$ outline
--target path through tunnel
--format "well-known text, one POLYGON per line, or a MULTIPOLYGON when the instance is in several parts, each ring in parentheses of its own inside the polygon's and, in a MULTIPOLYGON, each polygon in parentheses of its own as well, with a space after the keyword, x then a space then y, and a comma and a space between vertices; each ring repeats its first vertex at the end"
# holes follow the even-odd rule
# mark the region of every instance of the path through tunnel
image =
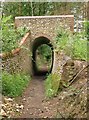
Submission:
POLYGON ((37 76, 47 75, 45 74, 50 73, 51 73, 52 70, 54 57, 53 46, 49 39, 45 37, 41 36, 41 37, 36 38, 33 43, 32 48, 32 66, 33 74, 37 76))

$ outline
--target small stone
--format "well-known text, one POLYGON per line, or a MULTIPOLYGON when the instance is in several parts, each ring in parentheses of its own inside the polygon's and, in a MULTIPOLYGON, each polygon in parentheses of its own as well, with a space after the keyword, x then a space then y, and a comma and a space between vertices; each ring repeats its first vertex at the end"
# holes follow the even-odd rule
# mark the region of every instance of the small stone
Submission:
POLYGON ((16 109, 16 112, 19 112, 19 109, 16 109))
POLYGON ((47 118, 47 116, 44 116, 44 118, 47 118))
POLYGON ((50 104, 50 102, 48 101, 49 106, 50 104))
POLYGON ((26 101, 25 97, 24 99, 23 97, 23 101, 26 101))
POLYGON ((30 115, 33 115, 33 113, 30 113, 30 115))
POLYGON ((22 105, 18 107, 21 109, 23 109, 25 107, 22 105))
POLYGON ((6 99, 10 102, 12 102, 14 100, 10 98, 6 99))
POLYGON ((16 104, 16 108, 19 108, 19 106, 20 105, 16 104))
POLYGON ((2 108, 6 109, 4 108, 6 108, 5 104, 2 104, 2 108))
POLYGON ((60 103, 58 102, 55 104, 58 105, 60 103))
POLYGON ((1 110, 0 115, 5 116, 7 116, 5 111, 2 109, 1 110))
POLYGON ((6 103, 11 102, 14 100, 10 98, 4 98, 4 102, 6 103))
POLYGON ((11 111, 7 111, 7 114, 11 113, 9 112, 11 111))
POLYGON ((7 103, 8 101, 8 99, 6 98, 4 98, 4 103, 7 103))

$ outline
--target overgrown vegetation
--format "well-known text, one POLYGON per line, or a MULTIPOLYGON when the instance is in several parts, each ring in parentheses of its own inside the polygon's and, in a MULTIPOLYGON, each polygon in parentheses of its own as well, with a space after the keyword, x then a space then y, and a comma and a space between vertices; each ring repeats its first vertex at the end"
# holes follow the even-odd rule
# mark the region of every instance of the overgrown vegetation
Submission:
MULTIPOLYGON (((73 58, 71 59, 75 59, 84 60, 86 61, 89 60, 89 59, 87 55, 87 45, 88 41, 87 38, 88 32, 87 35, 85 30, 84 30, 79 33, 76 33, 74 34, 67 30, 62 29, 64 28, 59 28, 61 29, 58 29, 57 35, 55 43, 55 47, 56 51, 59 51, 59 53, 61 49, 66 55, 67 55, 71 57, 73 58)), ((62 85, 61 82, 61 76, 60 78, 58 74, 50 74, 47 78, 45 82, 46 94, 46 96, 50 97, 56 94, 57 94, 58 90, 61 86, 62 85)))
POLYGON ((21 27, 20 27, 16 29, 13 22, 11 18, 12 18, 12 16, 8 16, 8 17, 3 16, 2 21, 2 25, 1 23, 2 29, 2 51, 7 52, 8 50, 8 52, 12 50, 13 49, 15 49, 18 45, 18 43, 20 40, 25 34, 28 30, 25 26, 21 27))
POLYGON ((88 43, 86 33, 85 31, 81 31, 80 33, 74 33, 74 34, 67 30, 65 30, 62 28, 61 27, 58 31, 55 44, 55 48, 57 51, 62 50, 63 50, 65 54, 73 58, 74 59, 78 59, 85 60, 89 59, 87 57, 87 41, 88 43))
POLYGON ((87 20, 84 25, 85 27, 85 31, 86 29, 85 34, 89 43, 89 21, 87 20))
POLYGON ((19 74, 11 74, 5 71, 3 71, 2 74, 2 91, 3 95, 9 96, 12 97, 20 96, 21 95, 23 91, 26 87, 31 79, 31 77, 27 75, 18 73, 19 74))
POLYGON ((58 73, 52 73, 54 74, 50 74, 47 78, 45 82, 45 87, 46 95, 47 97, 51 97, 56 95, 59 88, 60 82, 60 77, 58 73))
POLYGON ((85 34, 81 33, 77 33, 79 34, 75 34, 74 37, 73 42, 73 46, 72 55, 74 59, 84 60, 88 61, 86 60, 89 60, 89 58, 87 58, 87 42, 88 44, 87 38, 83 36, 85 34))

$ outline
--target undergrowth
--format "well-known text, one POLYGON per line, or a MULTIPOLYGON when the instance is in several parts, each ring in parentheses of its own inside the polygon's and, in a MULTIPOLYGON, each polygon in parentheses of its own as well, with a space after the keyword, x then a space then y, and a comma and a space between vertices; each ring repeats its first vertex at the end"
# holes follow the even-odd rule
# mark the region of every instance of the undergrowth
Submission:
MULTIPOLYGON (((84 30, 79 33, 74 33, 74 34, 69 31, 62 28, 60 28, 59 30, 58 28, 57 35, 55 41, 55 51, 60 52, 62 50, 66 55, 71 57, 73 59, 85 60, 86 61, 88 60, 89 62, 89 59, 87 55, 88 54, 87 51, 87 46, 88 42, 87 37, 89 34, 88 32, 87 35, 85 30, 84 30)), ((59 80, 61 79, 57 73, 55 74, 50 74, 47 78, 45 82, 46 94, 46 96, 51 97, 57 94, 58 90, 59 89, 61 85, 63 85, 62 81, 59 80)))
POLYGON ((56 51, 58 51, 63 50, 65 54, 69 56, 74 59, 87 60, 85 61, 89 60, 89 58, 87 58, 87 46, 88 42, 86 34, 86 31, 84 30, 79 33, 74 33, 74 34, 67 30, 62 29, 64 28, 59 28, 61 29, 58 29, 57 34, 55 41, 55 47, 56 51))
POLYGON ((81 35, 83 33, 79 33, 74 35, 73 44, 72 57, 75 59, 85 60, 85 61, 89 60, 89 58, 87 58, 87 42, 88 44, 87 38, 81 35))
POLYGON ((2 50, 3 52, 7 52, 11 51, 11 50, 16 48, 17 46, 18 48, 18 43, 21 39, 28 31, 27 27, 25 26, 18 27, 17 30, 15 27, 13 22, 11 18, 12 18, 12 16, 8 16, 8 17, 3 16, 1 24, 2 28, 2 32, 0 34, 2 37, 2 50))
POLYGON ((49 75, 48 76, 45 82, 45 87, 46 95, 47 97, 51 97, 56 95, 59 88, 60 82, 60 75, 59 77, 58 73, 54 73, 49 75))
POLYGON ((23 74, 17 73, 19 74, 11 74, 5 71, 3 72, 2 73, 2 91, 3 95, 7 96, 12 97, 20 96, 21 95, 23 91, 26 87, 31 79, 30 76, 23 74))

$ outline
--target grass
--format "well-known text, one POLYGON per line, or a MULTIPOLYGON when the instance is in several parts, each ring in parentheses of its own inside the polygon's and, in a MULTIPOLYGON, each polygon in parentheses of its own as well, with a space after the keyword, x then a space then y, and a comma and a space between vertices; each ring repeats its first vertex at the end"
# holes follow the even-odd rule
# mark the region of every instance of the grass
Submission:
POLYGON ((29 82, 29 80, 31 80, 30 76, 28 76, 24 74, 18 74, 20 73, 16 74, 12 74, 5 72, 3 72, 2 75, 2 91, 3 95, 10 96, 8 97, 13 97, 20 96, 22 93, 24 89, 25 89, 29 82))
POLYGON ((82 38, 81 35, 78 34, 74 36, 73 49, 72 54, 74 59, 78 59, 87 61, 88 59, 89 61, 89 58, 87 58, 87 52, 88 52, 87 48, 88 40, 87 42, 86 38, 82 38))
POLYGON ((45 87, 46 95, 47 97, 51 97, 56 95, 59 88, 60 82, 60 75, 59 77, 58 73, 52 73, 54 74, 50 74, 47 78, 45 82, 45 87))
POLYGON ((71 32, 64 30, 63 29, 63 28, 58 31, 55 41, 56 41, 56 42, 55 46, 57 51, 63 50, 65 54, 73 58, 74 59, 85 60, 85 61, 89 60, 89 58, 87 58, 88 56, 87 55, 88 51, 87 53, 88 49, 88 42, 87 38, 86 33, 85 31, 81 31, 80 33, 71 34, 71 32))

